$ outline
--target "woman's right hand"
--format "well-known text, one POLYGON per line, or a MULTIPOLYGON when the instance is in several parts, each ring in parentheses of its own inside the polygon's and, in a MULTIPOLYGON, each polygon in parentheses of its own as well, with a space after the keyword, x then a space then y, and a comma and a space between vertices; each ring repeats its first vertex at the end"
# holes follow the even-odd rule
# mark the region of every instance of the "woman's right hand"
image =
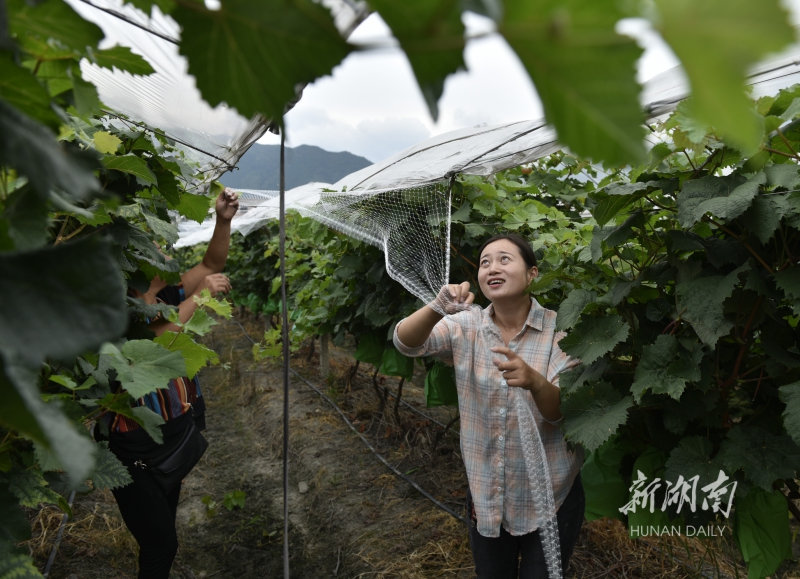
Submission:
POLYGON ((229 279, 224 274, 217 273, 206 276, 197 291, 197 294, 204 289, 208 289, 212 296, 218 293, 229 293, 231 289, 231 285, 229 279))
POLYGON ((449 284, 442 287, 431 306, 435 310, 441 313, 453 314, 468 309, 470 304, 474 302, 475 296, 470 290, 470 282, 464 282, 460 284, 449 284))

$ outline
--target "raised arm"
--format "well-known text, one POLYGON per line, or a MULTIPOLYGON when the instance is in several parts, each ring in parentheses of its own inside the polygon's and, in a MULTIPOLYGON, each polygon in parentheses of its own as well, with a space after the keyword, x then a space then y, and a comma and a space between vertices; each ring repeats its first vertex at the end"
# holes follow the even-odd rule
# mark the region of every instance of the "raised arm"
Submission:
POLYGON ((216 213, 216 222, 213 234, 202 262, 185 273, 182 277, 182 283, 187 296, 194 294, 206 277, 212 274, 219 274, 224 269, 229 251, 231 228, 231 220, 238 210, 238 195, 227 187, 217 198, 215 207, 216 213))
POLYGON ((451 308, 454 312, 459 310, 458 303, 462 305, 473 303, 475 296, 469 291, 470 287, 469 281, 461 284, 453 284, 445 286, 441 289, 434 303, 425 306, 404 319, 402 323, 397 327, 397 336, 404 345, 412 348, 420 346, 427 340, 436 324, 442 319, 443 315, 434 310, 433 305, 448 312, 451 308))

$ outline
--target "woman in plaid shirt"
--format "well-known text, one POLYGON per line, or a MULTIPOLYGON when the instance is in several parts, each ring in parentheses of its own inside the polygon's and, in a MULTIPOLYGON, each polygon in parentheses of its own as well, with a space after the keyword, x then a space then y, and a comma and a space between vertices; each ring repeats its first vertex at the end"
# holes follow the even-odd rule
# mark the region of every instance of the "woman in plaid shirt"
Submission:
POLYGON ((492 303, 485 309, 471 305, 474 299, 468 282, 443 287, 434 303, 424 307, 402 321, 395 329, 394 343, 401 352, 410 356, 437 356, 455 367, 461 422, 461 448, 469 483, 467 502, 470 519, 469 536, 478 579, 548 578, 539 529, 545 517, 535 509, 525 463, 511 388, 520 388, 534 416, 545 450, 557 513, 563 572, 565 571, 583 521, 585 498, 580 478, 583 450, 570 452, 561 433, 559 374, 581 363, 562 352, 557 343, 564 334, 555 332, 556 313, 539 305, 525 290, 538 274, 534 253, 524 237, 512 234, 493 236, 480 248, 478 280, 482 292, 492 303), (453 314, 444 317, 435 310, 453 314))

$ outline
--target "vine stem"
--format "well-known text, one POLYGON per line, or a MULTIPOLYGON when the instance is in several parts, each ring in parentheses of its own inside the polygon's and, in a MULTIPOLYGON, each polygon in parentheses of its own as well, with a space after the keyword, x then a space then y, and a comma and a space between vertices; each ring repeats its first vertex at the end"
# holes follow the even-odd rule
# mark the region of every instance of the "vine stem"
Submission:
POLYGON ((788 158, 796 160, 800 160, 797 156, 798 155, 791 155, 775 149, 769 148, 771 147, 762 147, 762 151, 763 150, 767 151, 773 154, 777 154, 788 158))
POLYGON ((753 397, 753 402, 755 401, 763 376, 765 367, 763 365, 761 369, 761 370, 753 397))
POLYGON ((62 223, 62 225, 58 235, 54 243, 54 247, 60 243, 64 240, 63 235, 67 224, 70 219, 70 215, 67 215, 62 223))
POLYGON ((747 242, 743 240, 741 236, 735 233, 725 225, 707 216, 703 216, 703 220, 711 223, 729 235, 740 241, 751 254, 766 268, 769 273, 774 273, 774 271, 752 247, 747 242))
POLYGON ((789 141, 785 136, 780 129, 778 127, 777 132, 778 134, 784 143, 787 147, 792 153, 796 159, 800 160, 800 157, 791 145, 789 141))
POLYGON ((745 326, 741 334, 741 338, 743 342, 740 348, 731 376, 721 385, 725 392, 738 377, 739 369, 748 345, 747 336, 755 316, 765 296, 761 295, 760 294, 753 308, 751 311, 745 326))

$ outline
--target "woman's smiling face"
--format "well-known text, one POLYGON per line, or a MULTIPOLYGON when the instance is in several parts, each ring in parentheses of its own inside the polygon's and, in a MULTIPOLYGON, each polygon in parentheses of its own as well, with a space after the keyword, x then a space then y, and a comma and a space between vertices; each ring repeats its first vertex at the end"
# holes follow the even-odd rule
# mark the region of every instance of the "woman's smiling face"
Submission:
POLYGON ((532 280, 538 272, 536 267, 529 268, 525 262, 518 247, 512 242, 506 239, 500 239, 486 246, 481 254, 479 263, 478 280, 482 293, 491 301, 511 297, 517 297, 523 294, 532 280))

